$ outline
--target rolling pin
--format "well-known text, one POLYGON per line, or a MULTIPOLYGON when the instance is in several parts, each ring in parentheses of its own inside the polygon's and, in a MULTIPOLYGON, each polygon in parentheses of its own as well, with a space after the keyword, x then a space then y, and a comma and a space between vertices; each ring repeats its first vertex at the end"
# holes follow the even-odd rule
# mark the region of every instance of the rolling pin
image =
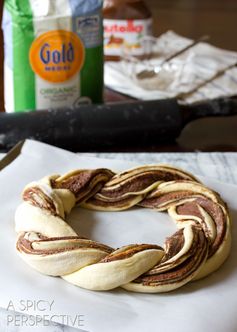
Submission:
POLYGON ((186 124, 196 119, 209 116, 224 116, 237 114, 237 97, 231 98, 221 98, 198 103, 187 106, 179 105, 175 99, 171 99, 148 101, 136 101, 94 105, 84 105, 74 109, 50 109, 46 111, 33 111, 9 114, 5 113, 0 113, 0 150, 7 151, 20 141, 28 138, 40 141, 73 151, 105 151, 109 149, 118 149, 122 147, 150 146, 174 141, 180 134, 186 124))

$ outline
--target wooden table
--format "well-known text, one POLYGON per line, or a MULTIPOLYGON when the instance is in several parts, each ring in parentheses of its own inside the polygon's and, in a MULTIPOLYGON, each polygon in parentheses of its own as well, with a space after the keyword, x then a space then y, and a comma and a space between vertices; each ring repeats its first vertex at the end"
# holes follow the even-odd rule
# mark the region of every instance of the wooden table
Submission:
MULTIPOLYGON (((204 34, 209 34, 211 37, 211 42, 220 47, 231 49, 237 51, 237 39, 235 38, 237 15, 237 0, 231 0, 225 1, 221 0, 147 0, 152 10, 155 22, 154 26, 155 34, 158 35, 170 29, 172 29, 179 33, 191 38, 196 38, 204 34)), ((229 118, 208 118, 196 121, 186 126, 181 135, 174 144, 164 145, 158 145, 154 144, 144 147, 138 146, 131 151, 223 151, 237 151, 237 115, 229 118)), ((3 93, 3 47, 1 46, 0 51, 0 110, 4 110, 3 93)), ((128 100, 128 98, 112 91, 105 90, 105 101, 115 101, 128 100)), ((120 146, 117 151, 130 151, 132 150, 124 146, 120 146)), ((0 11, 2 7, 3 0, 0 0, 0 11)), ((2 36, 0 36, 0 45, 2 44, 2 36)))

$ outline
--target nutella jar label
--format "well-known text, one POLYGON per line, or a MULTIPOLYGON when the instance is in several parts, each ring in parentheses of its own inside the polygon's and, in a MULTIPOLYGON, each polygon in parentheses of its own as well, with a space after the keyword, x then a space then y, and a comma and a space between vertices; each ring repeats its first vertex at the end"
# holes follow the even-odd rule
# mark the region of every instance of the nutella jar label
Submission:
POLYGON ((143 37, 152 35, 152 20, 150 17, 149 19, 139 20, 120 20, 104 19, 104 50, 105 56, 122 56, 123 52, 135 56, 141 56, 146 53, 142 42, 143 37))

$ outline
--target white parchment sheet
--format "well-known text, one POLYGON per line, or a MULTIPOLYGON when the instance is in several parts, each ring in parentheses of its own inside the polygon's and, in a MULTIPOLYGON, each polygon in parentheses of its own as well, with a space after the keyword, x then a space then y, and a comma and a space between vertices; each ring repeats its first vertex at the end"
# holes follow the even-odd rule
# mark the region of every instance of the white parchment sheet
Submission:
MULTIPOLYGON (((203 280, 191 283, 173 292, 164 294, 145 294, 129 293, 122 289, 106 292, 94 292, 78 288, 59 278, 55 278, 42 275, 32 269, 17 256, 15 249, 14 212, 21 200, 20 196, 23 188, 28 182, 38 179, 48 174, 63 173, 73 169, 84 168, 108 167, 116 171, 131 168, 135 164, 123 161, 88 158, 81 157, 69 152, 40 143, 32 141, 26 141, 21 154, 14 162, 0 172, 0 204, 1 208, 0 229, 0 307, 7 308, 10 300, 16 305, 22 300, 36 300, 54 301, 54 305, 44 313, 34 310, 28 313, 43 315, 84 315, 84 329, 90 331, 117 332, 126 331, 198 332, 202 331, 229 332, 237 332, 237 261, 236 257, 237 247, 237 187, 202 178, 203 182, 220 193, 223 198, 228 202, 233 220, 233 243, 230 257, 220 270, 203 280)), ((163 245, 165 237, 174 233, 176 227, 167 214, 140 208, 135 208, 125 212, 100 212, 88 211, 78 208, 72 212, 69 223, 83 235, 92 239, 97 240, 114 247, 134 243, 154 243, 163 245)))

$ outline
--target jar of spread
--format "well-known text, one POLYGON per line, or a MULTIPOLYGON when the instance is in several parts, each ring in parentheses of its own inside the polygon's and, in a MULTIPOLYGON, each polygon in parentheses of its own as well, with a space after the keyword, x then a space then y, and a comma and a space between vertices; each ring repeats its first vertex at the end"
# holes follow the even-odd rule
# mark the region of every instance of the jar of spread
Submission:
POLYGON ((103 14, 104 18, 104 46, 105 60, 114 61, 119 61, 124 51, 127 54, 140 58, 144 58, 146 52, 144 43, 142 42, 144 37, 152 35, 152 16, 150 11, 145 2, 140 0, 104 0, 103 14))

